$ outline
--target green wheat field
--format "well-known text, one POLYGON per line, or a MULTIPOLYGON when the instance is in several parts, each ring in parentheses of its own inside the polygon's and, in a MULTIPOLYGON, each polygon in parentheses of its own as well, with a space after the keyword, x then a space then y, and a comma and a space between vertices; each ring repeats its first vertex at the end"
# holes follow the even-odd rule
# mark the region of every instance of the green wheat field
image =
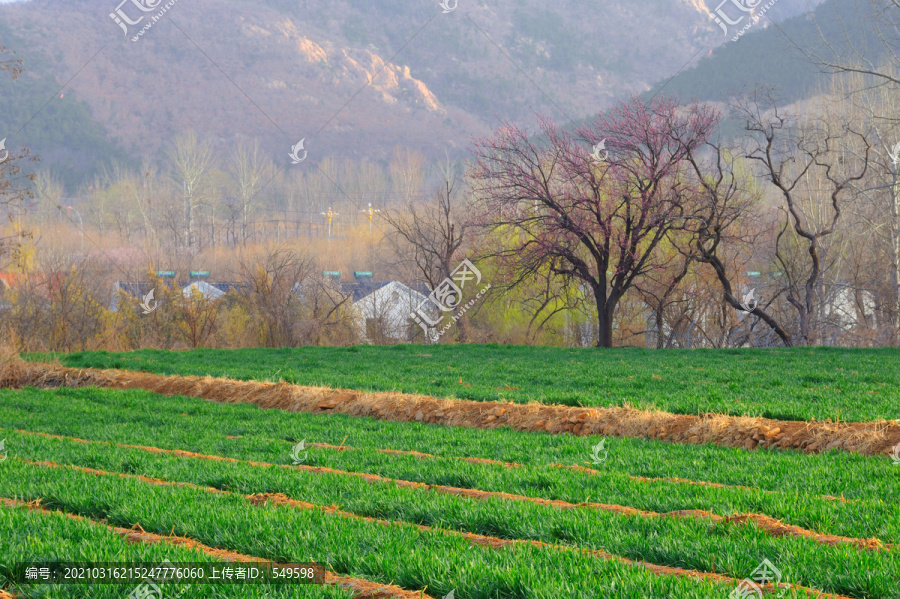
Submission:
MULTIPOLYGON (((336 414, 316 415, 128 391, 89 388, 0 390, 0 434, 7 458, 0 462, 0 497, 44 506, 44 512, 0 505, 0 587, 19 597, 126 597, 132 589, 118 585, 56 586, 24 583, 21 563, 35 561, 215 561, 183 545, 128 543, 108 526, 185 537, 215 548, 284 563, 314 562, 337 574, 397 586, 422 596, 464 599, 537 598, 730 598, 766 559, 779 570, 780 581, 846 597, 881 599, 900 598, 900 467, 888 456, 868 457, 836 451, 821 454, 674 444, 640 439, 584 437, 382 421, 336 414), (760 514, 817 534, 879 541, 875 549, 793 535, 777 536, 751 522, 671 513, 696 509, 717 516, 760 514), (639 563, 720 575, 719 580, 654 572, 639 563), (520 542, 492 546, 473 542, 462 533, 520 542), (257 494, 275 494, 304 504, 250 501, 257 494), (448 493, 445 486, 484 493, 448 493)), ((900 418, 899 352, 894 350, 610 351, 483 346, 405 346, 228 351, 89 353, 56 356, 64 365, 227 377, 372 390, 394 390, 454 398, 594 406, 632 406, 681 413, 713 412, 787 419, 859 421, 900 418)), ((319 585, 171 585, 164 587, 164 597, 354 597, 353 591, 319 585)), ((784 589, 782 597, 806 597, 805 591, 784 589)))

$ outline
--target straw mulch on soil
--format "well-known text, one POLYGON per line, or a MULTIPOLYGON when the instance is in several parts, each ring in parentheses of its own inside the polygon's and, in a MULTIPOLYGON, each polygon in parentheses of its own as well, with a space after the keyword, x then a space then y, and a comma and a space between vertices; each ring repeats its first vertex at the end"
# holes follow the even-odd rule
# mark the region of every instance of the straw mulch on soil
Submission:
POLYGON ((0 358, 0 387, 18 388, 28 386, 43 388, 92 386, 117 389, 142 389, 165 395, 183 395, 223 403, 250 403, 266 408, 317 413, 337 413, 394 421, 431 423, 444 425, 480 428, 508 427, 520 431, 644 438, 691 444, 713 444, 750 450, 767 447, 801 450, 810 453, 839 449, 866 455, 889 454, 900 441, 900 422, 841 423, 817 421, 786 421, 710 414, 681 415, 624 408, 583 408, 538 404, 521 404, 456 400, 390 392, 369 392, 190 376, 168 376, 121 370, 74 369, 55 364, 27 363, 16 357, 0 358))

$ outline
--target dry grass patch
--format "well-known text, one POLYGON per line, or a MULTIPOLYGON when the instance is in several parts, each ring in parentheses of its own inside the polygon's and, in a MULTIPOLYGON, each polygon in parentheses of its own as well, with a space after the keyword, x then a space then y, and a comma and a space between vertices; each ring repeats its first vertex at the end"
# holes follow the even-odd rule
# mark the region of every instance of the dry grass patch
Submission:
POLYGON ((707 443, 750 450, 760 447, 774 447, 815 453, 837 448, 866 455, 888 454, 900 441, 900 423, 893 421, 855 423, 779 421, 767 419, 716 415, 682 415, 625 408, 579 408, 538 404, 519 404, 441 399, 433 397, 386 392, 369 392, 190 376, 168 376, 128 371, 67 368, 56 364, 27 363, 15 356, 0 356, 0 387, 32 386, 42 388, 93 386, 118 389, 142 389, 165 395, 183 395, 223 403, 250 403, 264 408, 317 413, 337 413, 395 421, 428 423, 475 428, 509 427, 515 430, 556 434, 593 435, 655 439, 679 443, 702 444, 707 443))

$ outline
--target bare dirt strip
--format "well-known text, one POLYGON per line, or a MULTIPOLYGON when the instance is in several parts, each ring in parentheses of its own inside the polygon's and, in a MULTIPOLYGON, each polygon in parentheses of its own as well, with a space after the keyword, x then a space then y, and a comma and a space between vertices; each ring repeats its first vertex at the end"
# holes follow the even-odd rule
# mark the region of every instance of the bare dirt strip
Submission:
POLYGON ((19 433, 91 444, 101 444, 197 459, 247 464, 256 467, 276 467, 302 470, 309 472, 334 474, 360 478, 372 484, 393 484, 400 487, 421 489, 482 500, 497 499, 526 502, 563 509, 595 509, 625 515, 636 515, 648 518, 661 517, 684 518, 707 518, 715 522, 744 524, 751 522, 766 533, 776 537, 789 536, 811 539, 823 545, 848 544, 864 550, 874 550, 894 549, 894 545, 882 543, 878 538, 862 539, 817 533, 797 526, 787 524, 763 514, 746 514, 727 516, 720 516, 704 510, 683 510, 665 513, 642 510, 627 506, 586 502, 577 504, 559 500, 551 500, 507 493, 429 484, 399 479, 386 478, 373 474, 346 471, 316 466, 273 464, 264 462, 248 461, 179 450, 89 440, 43 433, 17 430, 19 433))
MULTIPOLYGON (((426 532, 435 532, 464 538, 474 544, 486 546, 496 549, 513 546, 526 545, 568 552, 578 551, 603 560, 610 560, 634 567, 642 567, 657 575, 693 578, 735 586, 741 584, 739 580, 719 574, 658 565, 645 562, 639 562, 597 550, 518 539, 506 539, 431 527, 399 521, 381 520, 342 511, 335 507, 327 507, 291 499, 280 494, 258 494, 242 496, 254 505, 262 505, 269 502, 306 510, 318 510, 344 518, 350 518, 387 526, 411 526, 426 532)), ((176 482, 123 473, 116 473, 76 466, 59 464, 52 462, 33 462, 26 460, 20 461, 42 467, 71 469, 101 476, 112 476, 129 479, 133 479, 160 486, 180 486, 203 490, 214 494, 232 495, 236 494, 211 487, 204 487, 190 483, 176 482)), ((768 584, 761 588, 769 594, 776 594, 785 589, 794 589, 811 597, 830 599, 852 599, 838 594, 830 594, 799 585, 782 583, 777 585, 768 584)))
POLYGON ((900 421, 885 421, 864 423, 804 422, 718 415, 680 415, 623 408, 577 408, 534 403, 522 404, 441 399, 432 397, 388 392, 368 392, 191 376, 167 376, 131 371, 66 368, 57 364, 27 363, 16 357, 0 357, 0 387, 20 388, 27 385, 42 388, 93 386, 118 389, 142 389, 165 395, 183 395, 223 403, 250 403, 266 408, 317 413, 339 413, 393 421, 433 423, 454 426, 481 428, 509 427, 516 430, 566 434, 648 438, 680 443, 701 444, 710 443, 727 447, 799 449, 810 453, 838 449, 869 455, 890 454, 894 446, 900 443, 900 421))
MULTIPOLYGON (((271 561, 205 545, 188 538, 175 536, 163 536, 139 530, 116 527, 78 515, 47 508, 40 505, 40 501, 24 502, 18 500, 0 497, 0 505, 15 508, 23 507, 51 514, 62 514, 74 520, 83 521, 105 527, 122 536, 128 541, 138 543, 166 543, 199 551, 214 558, 232 562, 262 564, 266 565, 276 563, 271 561)), ((408 591, 396 586, 379 584, 362 579, 338 575, 323 570, 321 584, 338 587, 355 592, 354 599, 435 599, 421 591, 408 591)), ((6 594, 0 589, 0 599, 8 597, 15 599, 14 595, 6 594)), ((153 483, 153 479, 146 479, 138 477, 153 483)), ((92 471, 97 474, 103 471, 92 471)), ((141 528, 137 524, 135 528, 141 528)))

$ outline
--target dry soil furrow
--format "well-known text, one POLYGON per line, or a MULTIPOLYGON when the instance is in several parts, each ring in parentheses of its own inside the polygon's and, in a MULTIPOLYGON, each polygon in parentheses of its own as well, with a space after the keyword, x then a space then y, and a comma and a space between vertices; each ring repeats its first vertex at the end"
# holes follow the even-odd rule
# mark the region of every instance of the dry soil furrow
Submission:
MULTIPOLYGON (((165 536, 113 526, 75 514, 61 512, 40 506, 39 502, 26 502, 0 497, 0 504, 10 507, 23 507, 48 513, 64 513, 67 517, 105 527, 132 542, 151 543, 166 543, 198 550, 209 556, 231 562, 269 564, 274 562, 267 560, 209 546, 185 537, 165 536)), ((408 591, 396 586, 378 584, 362 579, 334 574, 326 571, 323 575, 322 584, 339 587, 354 592, 354 599, 434 599, 421 591, 408 591)))
MULTIPOLYGON (((697 481, 681 478, 675 478, 645 477, 628 475, 632 481, 650 483, 659 482, 716 488, 769 493, 774 493, 774 491, 739 485, 728 485, 704 481, 697 481)), ((508 468, 523 468, 521 464, 482 458, 468 457, 450 458, 409 450, 375 449, 375 451, 389 455, 405 455, 427 459, 456 459, 472 463, 504 466, 508 468)), ((551 463, 547 465, 553 468, 573 470, 595 475, 602 475, 601 471, 581 466, 551 463)), ((356 450, 356 447, 344 445, 336 446, 325 443, 309 443, 309 447, 339 451, 356 450)), ((847 503, 853 501, 842 498, 824 495, 816 497, 829 501, 847 503)), ((232 439, 239 437, 226 437, 232 439)))
POLYGON ((27 363, 19 359, 0 360, 0 387, 23 387, 93 386, 122 389, 143 389, 165 395, 183 395, 223 403, 250 403, 266 408, 317 413, 337 413, 403 422, 409 421, 475 428, 509 427, 516 430, 565 434, 648 438, 680 443, 701 444, 708 443, 751 450, 761 446, 819 452, 837 448, 866 455, 888 454, 900 441, 900 423, 887 421, 864 423, 798 422, 719 415, 680 415, 623 408, 579 408, 551 405, 466 401, 387 392, 368 392, 190 376, 167 376, 129 371, 66 368, 56 364, 27 363))
MULTIPOLYGON (((736 586, 742 582, 731 577, 713 573, 664 566, 631 560, 602 551, 548 543, 515 539, 506 539, 431 527, 399 521, 383 520, 358 515, 340 510, 335 507, 328 507, 292 499, 283 494, 255 494, 242 496, 253 505, 260 505, 270 502, 306 510, 318 510, 344 518, 351 518, 386 526, 412 526, 425 532, 435 532, 463 538, 474 544, 487 546, 496 549, 512 546, 526 545, 563 551, 578 551, 599 559, 610 560, 631 566, 644 568, 658 576, 676 576, 684 578, 694 578, 736 586)), ((170 481, 123 473, 116 473, 82 467, 62 465, 52 462, 32 462, 21 460, 41 467, 60 468, 67 468, 101 476, 114 476, 122 478, 134 479, 160 486, 184 486, 218 494, 231 495, 235 494, 210 487, 205 487, 193 484, 170 481)), ((836 594, 830 594, 799 585, 783 583, 779 585, 768 584, 761 588, 770 594, 776 594, 783 589, 795 589, 804 593, 809 597, 817 597, 825 599, 852 599, 836 594)))
POLYGON ((895 545, 885 544, 876 538, 864 539, 817 533, 797 526, 787 524, 763 514, 744 514, 728 516, 720 516, 704 510, 683 510, 665 513, 642 510, 628 506, 597 503, 574 503, 506 493, 428 484, 419 482, 388 478, 372 474, 339 470, 326 467, 276 464, 242 460, 179 450, 96 441, 36 432, 16 431, 21 433, 93 444, 102 444, 190 458, 246 464, 257 467, 272 467, 289 468, 307 471, 357 477, 373 484, 392 484, 402 487, 420 489, 477 499, 498 499, 528 502, 563 509, 595 509, 625 515, 637 515, 642 517, 707 518, 715 522, 753 523, 771 536, 791 536, 811 539, 823 545, 849 544, 864 550, 892 549, 895 545))

